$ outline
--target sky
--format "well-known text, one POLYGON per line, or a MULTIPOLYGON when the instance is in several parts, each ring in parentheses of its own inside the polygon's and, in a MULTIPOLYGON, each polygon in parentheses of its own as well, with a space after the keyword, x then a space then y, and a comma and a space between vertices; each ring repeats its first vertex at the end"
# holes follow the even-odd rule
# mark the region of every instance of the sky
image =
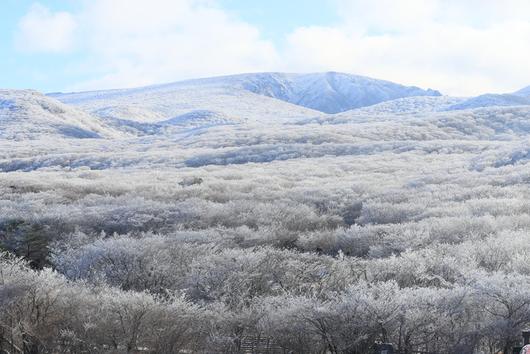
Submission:
POLYGON ((530 1, 524 0, 233 0, 0 0, 0 88, 33 88, 44 92, 89 90, 140 86, 200 77, 261 71, 302 72, 338 71, 384 79, 404 84, 436 89, 445 94, 457 96, 470 96, 488 92, 505 93, 530 85, 530 71, 527 64, 530 54, 530 1))

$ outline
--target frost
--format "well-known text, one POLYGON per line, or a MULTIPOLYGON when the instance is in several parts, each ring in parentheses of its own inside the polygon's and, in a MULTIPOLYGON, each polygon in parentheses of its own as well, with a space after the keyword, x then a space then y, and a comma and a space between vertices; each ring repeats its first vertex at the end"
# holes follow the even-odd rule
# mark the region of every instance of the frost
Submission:
POLYGON ((32 91, 2 90, 0 96, 0 328, 0 351, 13 352, 241 352, 267 346, 269 352, 322 353, 370 353, 375 342, 391 341, 399 352, 459 353, 500 352, 515 345, 530 316, 530 206, 530 105, 513 105, 512 96, 487 96, 470 101, 365 78, 332 73, 316 75, 258 74, 197 80, 136 89, 45 95, 32 91), (339 92, 358 98, 342 101, 339 92), (341 112, 328 115, 315 109, 341 112), (405 97, 419 92, 427 96, 405 97), (370 106, 354 107, 390 99, 370 106))

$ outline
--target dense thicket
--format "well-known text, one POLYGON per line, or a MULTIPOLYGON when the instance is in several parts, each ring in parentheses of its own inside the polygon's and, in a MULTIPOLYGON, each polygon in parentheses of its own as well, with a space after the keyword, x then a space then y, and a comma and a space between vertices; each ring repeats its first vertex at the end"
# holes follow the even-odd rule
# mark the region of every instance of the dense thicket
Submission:
POLYGON ((264 130, 229 127, 208 129, 194 136, 109 144, 107 151, 100 142, 59 142, 32 156, 28 149, 13 142, 12 150, 3 152, 0 166, 11 171, 0 175, 0 346, 6 352, 154 352, 237 352, 262 338, 278 349, 296 353, 368 353, 375 342, 392 342, 401 352, 458 353, 496 353, 517 344, 521 329, 530 325, 530 174, 524 111, 464 113, 460 121, 450 115, 425 123, 416 118, 402 123, 344 124, 274 127, 264 130), (496 114, 498 123, 485 119, 496 114))

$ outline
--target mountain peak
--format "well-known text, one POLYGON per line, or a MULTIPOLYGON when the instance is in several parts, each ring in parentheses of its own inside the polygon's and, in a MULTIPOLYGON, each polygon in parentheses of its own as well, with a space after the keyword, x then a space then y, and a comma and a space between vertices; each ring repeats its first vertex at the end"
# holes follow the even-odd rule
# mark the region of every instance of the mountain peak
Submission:
POLYGON ((330 71, 319 73, 298 74, 278 73, 274 72, 268 73, 245 74, 218 78, 219 81, 225 80, 237 82, 242 88, 254 93, 271 97, 308 108, 314 109, 326 113, 337 113, 382 102, 399 98, 415 96, 441 96, 440 92, 429 89, 425 90, 414 86, 405 86, 384 80, 380 80, 358 75, 330 71))

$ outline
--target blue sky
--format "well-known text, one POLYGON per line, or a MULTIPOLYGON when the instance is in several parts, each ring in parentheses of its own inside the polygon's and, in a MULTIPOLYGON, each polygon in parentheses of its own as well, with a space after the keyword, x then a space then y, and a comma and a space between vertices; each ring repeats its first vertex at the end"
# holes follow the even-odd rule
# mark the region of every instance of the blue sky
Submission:
MULTIPOLYGON (((82 75, 70 79, 62 70, 65 64, 72 60, 79 60, 82 54, 78 53, 57 55, 56 53, 34 53, 17 50, 14 36, 19 21, 29 10, 35 2, 28 0, 2 0, 0 6, 0 86, 10 88, 32 88, 46 91, 57 88, 61 88, 82 77, 82 75)), ((42 3, 54 11, 74 11, 77 7, 75 3, 68 1, 51 0, 42 3)))
POLYGON ((198 77, 257 71, 287 71, 292 72, 341 71, 386 79, 402 83, 438 89, 451 95, 471 95, 487 92, 509 92, 530 84, 530 72, 527 68, 527 59, 530 55, 530 2, 521 0, 347 0, 270 0, 266 1, 228 0, 1 0, 0 8, 0 87, 15 88, 32 88, 47 92, 138 86, 198 77))

